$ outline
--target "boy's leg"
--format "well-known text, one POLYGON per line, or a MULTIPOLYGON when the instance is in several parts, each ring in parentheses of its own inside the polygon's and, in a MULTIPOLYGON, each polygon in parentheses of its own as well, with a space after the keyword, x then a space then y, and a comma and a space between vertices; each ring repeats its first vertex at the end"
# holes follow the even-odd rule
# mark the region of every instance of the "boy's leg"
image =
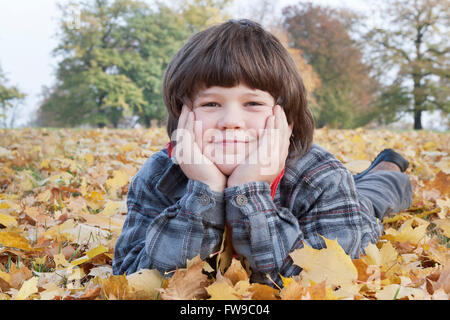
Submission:
POLYGON ((412 188, 409 176, 401 172, 400 168, 392 162, 382 161, 368 172, 362 176, 355 180, 356 189, 361 199, 365 202, 370 202, 373 206, 376 217, 381 221, 384 216, 392 212, 398 212, 407 209, 411 205, 413 196, 412 188))

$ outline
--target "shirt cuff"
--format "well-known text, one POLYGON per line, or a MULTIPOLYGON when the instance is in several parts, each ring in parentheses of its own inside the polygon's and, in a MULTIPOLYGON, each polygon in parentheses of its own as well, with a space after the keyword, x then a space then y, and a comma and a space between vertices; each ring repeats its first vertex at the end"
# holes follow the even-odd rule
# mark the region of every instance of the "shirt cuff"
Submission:
POLYGON ((227 205, 231 205, 247 215, 253 215, 262 212, 264 213, 276 209, 272 199, 270 185, 266 182, 252 182, 230 187, 225 189, 224 194, 227 205))
POLYGON ((224 194, 220 192, 214 191, 205 183, 195 180, 188 180, 186 192, 185 206, 189 213, 217 226, 224 226, 225 222, 225 207, 224 194))

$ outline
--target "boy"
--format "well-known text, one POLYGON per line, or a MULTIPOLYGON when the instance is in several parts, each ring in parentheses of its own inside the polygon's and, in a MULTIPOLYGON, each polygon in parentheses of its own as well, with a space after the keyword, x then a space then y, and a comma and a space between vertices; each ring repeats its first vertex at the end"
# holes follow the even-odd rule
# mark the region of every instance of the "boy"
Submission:
POLYGON ((128 212, 121 234, 116 244, 113 266, 113 274, 132 273, 142 268, 157 269, 161 272, 171 271, 184 266, 187 260, 199 254, 203 260, 219 250, 225 225, 229 227, 234 251, 247 259, 252 270, 252 281, 267 283, 266 273, 277 283, 282 283, 279 274, 288 277, 299 273, 301 269, 292 263, 289 253, 306 243, 316 248, 325 247, 321 236, 336 240, 352 258, 358 258, 369 242, 376 243, 382 231, 381 219, 388 213, 407 209, 412 201, 412 191, 409 177, 404 173, 409 163, 400 155, 389 149, 382 151, 368 169, 355 177, 331 154, 312 142, 314 123, 312 115, 307 106, 305 89, 294 62, 278 40, 258 24, 248 20, 231 21, 211 27, 191 37, 170 63, 164 76, 163 95, 169 114, 167 129, 172 141, 149 159, 131 181, 127 198, 128 212))

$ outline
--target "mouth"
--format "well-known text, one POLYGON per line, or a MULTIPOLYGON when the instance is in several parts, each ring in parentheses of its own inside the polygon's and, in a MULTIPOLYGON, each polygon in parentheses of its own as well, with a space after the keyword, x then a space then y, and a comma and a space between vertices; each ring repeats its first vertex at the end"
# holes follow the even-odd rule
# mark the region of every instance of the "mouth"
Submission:
POLYGON ((230 144, 245 143, 249 143, 249 141, 245 141, 233 140, 221 140, 223 141, 218 141, 213 143, 222 144, 230 144))

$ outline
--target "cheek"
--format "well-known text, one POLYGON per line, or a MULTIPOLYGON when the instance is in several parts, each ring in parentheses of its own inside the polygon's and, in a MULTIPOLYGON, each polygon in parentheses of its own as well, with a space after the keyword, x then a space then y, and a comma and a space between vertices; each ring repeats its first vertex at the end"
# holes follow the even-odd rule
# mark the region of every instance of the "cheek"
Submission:
POLYGON ((198 125, 201 129, 202 134, 202 138, 205 142, 206 138, 205 132, 206 133, 215 127, 216 122, 213 116, 212 118, 211 115, 207 115, 201 112, 194 110, 196 125, 198 125))
POLYGON ((266 113, 256 116, 250 120, 248 127, 252 129, 256 132, 258 137, 262 135, 264 129, 265 129, 268 117, 273 114, 271 113, 266 113))

